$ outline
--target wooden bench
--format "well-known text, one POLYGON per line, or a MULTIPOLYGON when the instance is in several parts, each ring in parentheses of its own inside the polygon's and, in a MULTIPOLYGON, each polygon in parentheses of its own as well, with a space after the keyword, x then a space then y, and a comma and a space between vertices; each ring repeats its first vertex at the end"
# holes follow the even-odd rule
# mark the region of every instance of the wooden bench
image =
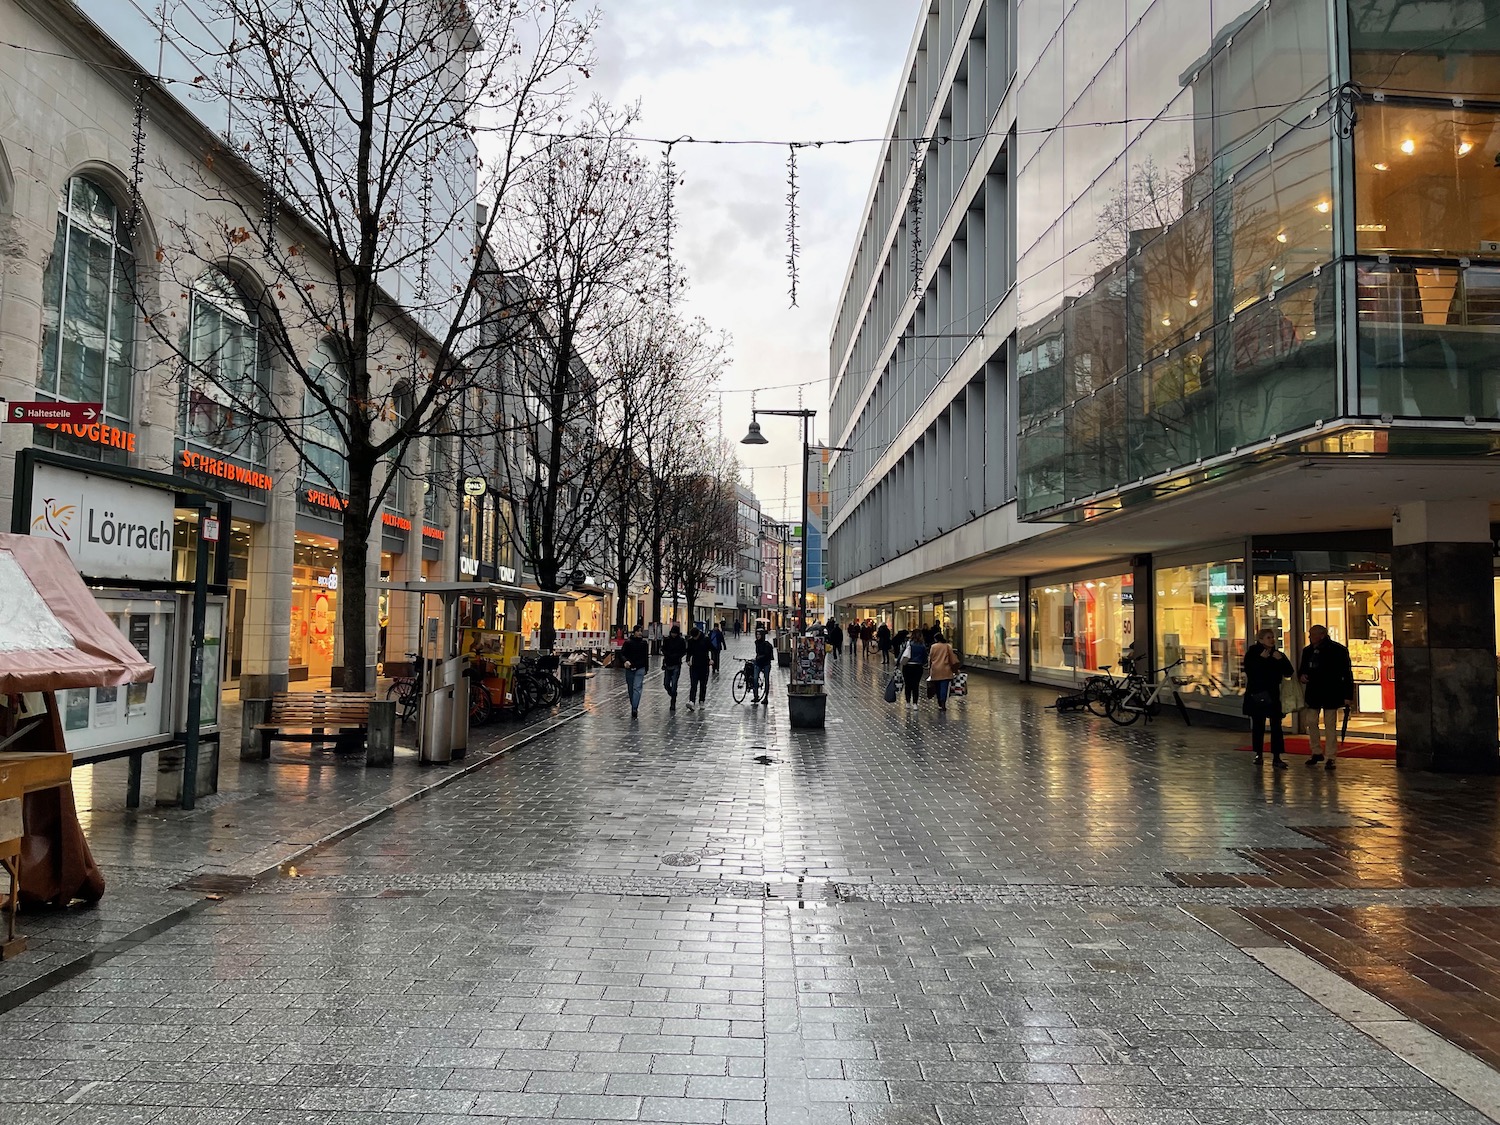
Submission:
MULTIPOLYGON (((267 701, 248 701, 246 705, 246 735, 253 731, 253 742, 262 760, 269 758, 271 742, 275 740, 312 743, 320 746, 331 741, 338 750, 358 749, 367 742, 371 724, 371 708, 377 703, 374 693, 336 691, 281 693, 273 697, 262 717, 251 712, 262 710, 251 705, 267 701)), ((245 737, 246 746, 252 743, 252 738, 245 737)))

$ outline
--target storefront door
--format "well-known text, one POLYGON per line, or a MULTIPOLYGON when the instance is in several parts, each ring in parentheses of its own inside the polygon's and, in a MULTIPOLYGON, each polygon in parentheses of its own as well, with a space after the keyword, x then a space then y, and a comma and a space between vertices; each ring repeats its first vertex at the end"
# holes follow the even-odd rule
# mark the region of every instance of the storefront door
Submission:
MULTIPOLYGON (((1381 573, 1330 575, 1306 575, 1301 578, 1303 614, 1301 644, 1306 644, 1306 632, 1312 625, 1325 624, 1331 637, 1349 648, 1355 683, 1355 705, 1351 712, 1350 729, 1371 733, 1394 733, 1395 710, 1391 583, 1388 575, 1381 573)), ((1294 662, 1301 651, 1292 652, 1294 662)))

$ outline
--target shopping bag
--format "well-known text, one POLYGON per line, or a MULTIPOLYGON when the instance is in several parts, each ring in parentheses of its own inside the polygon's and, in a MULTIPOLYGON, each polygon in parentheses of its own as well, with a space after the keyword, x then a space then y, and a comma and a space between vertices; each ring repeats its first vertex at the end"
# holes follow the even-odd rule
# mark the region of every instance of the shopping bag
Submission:
POLYGON ((1294 678, 1282 679, 1280 686, 1280 706, 1283 714, 1294 714, 1304 708, 1304 690, 1299 681, 1294 678))
POLYGON ((900 673, 898 671, 889 678, 884 691, 884 698, 886 703, 896 703, 900 692, 900 673))
POLYGON ((950 694, 957 696, 966 696, 967 692, 968 678, 968 673, 960 671, 954 677, 950 691, 950 694))
POLYGON ((938 693, 937 681, 930 679, 926 681, 925 697, 929 699, 936 698, 938 693))

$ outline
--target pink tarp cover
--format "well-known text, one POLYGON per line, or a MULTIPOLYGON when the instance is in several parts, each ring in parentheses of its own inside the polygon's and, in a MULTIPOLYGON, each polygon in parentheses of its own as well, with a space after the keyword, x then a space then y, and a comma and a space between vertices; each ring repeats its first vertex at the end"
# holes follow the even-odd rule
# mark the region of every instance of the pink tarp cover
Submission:
POLYGON ((152 681, 156 671, 121 634, 111 619, 101 610, 62 544, 44 538, 0 533, 0 633, 0 693, 12 694, 152 681))

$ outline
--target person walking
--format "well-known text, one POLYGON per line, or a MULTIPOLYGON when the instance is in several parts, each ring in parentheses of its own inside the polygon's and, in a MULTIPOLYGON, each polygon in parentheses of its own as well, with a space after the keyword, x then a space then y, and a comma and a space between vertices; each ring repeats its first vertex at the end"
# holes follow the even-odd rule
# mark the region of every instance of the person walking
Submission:
POLYGON ((661 647, 663 678, 663 686, 671 701, 669 710, 675 712, 677 703, 677 692, 683 660, 687 653, 687 645, 682 635, 680 626, 674 623, 671 627, 661 647))
POLYGON ((876 631, 876 642, 880 653, 882 666, 889 666, 891 658, 891 646, 892 642, 891 631, 887 623, 881 622, 876 631))
POLYGON ((935 684, 939 711, 945 711, 952 683, 960 667, 959 657, 940 631, 935 631, 934 640, 928 654, 929 679, 935 684))
POLYGON ((825 631, 829 650, 835 660, 840 659, 844 638, 844 632, 836 619, 831 619, 825 631))
POLYGON ((1321 761, 1329 771, 1334 771, 1339 750, 1339 710, 1353 706, 1355 692, 1349 649, 1331 638, 1325 625, 1317 624, 1309 628, 1309 644, 1302 652, 1298 668, 1298 679, 1304 687, 1304 702, 1311 756, 1307 765, 1314 768, 1321 761))
POLYGON ((918 710, 923 672, 928 660, 928 647, 920 633, 913 632, 910 636, 901 652, 899 664, 902 673, 905 692, 905 701, 912 711, 918 710))
POLYGON ((721 654, 725 646, 726 641, 721 622, 716 622, 707 639, 710 647, 712 671, 715 676, 719 675, 721 654))
POLYGON ((711 664, 716 658, 708 636, 695 627, 689 633, 686 643, 686 653, 689 664, 690 690, 686 709, 691 712, 695 710, 695 701, 700 706, 706 704, 706 689, 711 664))
POLYGON ((846 637, 849 647, 851 660, 855 659, 860 655, 861 627, 859 620, 855 619, 850 622, 846 630, 846 637))
POLYGON ((626 681, 631 707, 631 718, 636 720, 646 676, 649 669, 650 657, 650 649, 644 635, 644 627, 638 623, 621 648, 620 657, 626 676, 626 681))
POLYGON ((1266 627, 1257 634, 1257 642, 1248 648, 1243 661, 1246 689, 1242 710, 1252 721, 1252 741, 1255 765, 1262 764, 1266 728, 1269 724, 1274 768, 1283 770, 1287 765, 1283 758, 1284 742, 1282 723, 1284 712, 1281 700, 1281 681, 1294 677, 1295 673, 1286 654, 1275 648, 1275 630, 1266 627))
POLYGON ((769 696, 771 668, 775 658, 775 649, 763 630, 757 630, 756 634, 754 663, 756 674, 755 683, 752 687, 752 703, 758 701, 768 706, 769 696))
POLYGON ((738 616, 735 617, 733 628, 734 636, 737 642, 741 635, 741 622, 738 616))

